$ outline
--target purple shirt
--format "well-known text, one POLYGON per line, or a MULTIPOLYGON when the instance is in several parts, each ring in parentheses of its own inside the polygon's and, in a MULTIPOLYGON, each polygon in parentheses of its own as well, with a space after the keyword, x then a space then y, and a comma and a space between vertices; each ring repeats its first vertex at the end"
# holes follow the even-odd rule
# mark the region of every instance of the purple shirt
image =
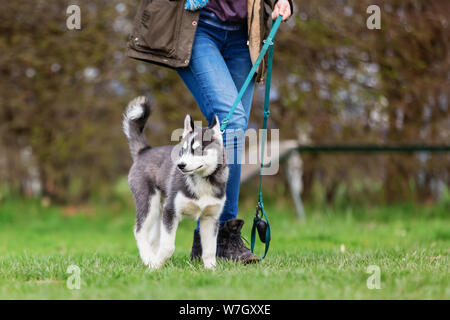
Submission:
POLYGON ((209 1, 205 8, 207 10, 214 13, 219 19, 223 21, 236 22, 240 22, 245 19, 246 19, 247 15, 247 0, 209 0, 209 1))

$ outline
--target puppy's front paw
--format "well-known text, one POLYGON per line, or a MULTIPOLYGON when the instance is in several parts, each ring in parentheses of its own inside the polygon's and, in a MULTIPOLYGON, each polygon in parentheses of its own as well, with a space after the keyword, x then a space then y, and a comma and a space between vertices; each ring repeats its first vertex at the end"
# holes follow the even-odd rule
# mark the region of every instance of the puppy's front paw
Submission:
POLYGON ((144 265, 148 266, 150 263, 150 255, 141 255, 141 259, 144 264, 144 265))
POLYGON ((215 269, 216 265, 216 260, 214 259, 207 259, 209 260, 204 260, 204 267, 207 269, 215 269))
POLYGON ((156 270, 160 268, 164 265, 164 261, 150 261, 148 264, 149 269, 152 270, 156 270))

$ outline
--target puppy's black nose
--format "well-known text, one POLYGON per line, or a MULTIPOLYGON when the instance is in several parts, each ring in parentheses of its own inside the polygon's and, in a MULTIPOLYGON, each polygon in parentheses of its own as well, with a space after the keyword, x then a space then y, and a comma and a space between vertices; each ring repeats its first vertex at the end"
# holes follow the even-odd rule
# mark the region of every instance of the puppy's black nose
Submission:
POLYGON ((186 167, 186 163, 182 163, 184 162, 180 163, 177 165, 180 170, 182 170, 186 167))

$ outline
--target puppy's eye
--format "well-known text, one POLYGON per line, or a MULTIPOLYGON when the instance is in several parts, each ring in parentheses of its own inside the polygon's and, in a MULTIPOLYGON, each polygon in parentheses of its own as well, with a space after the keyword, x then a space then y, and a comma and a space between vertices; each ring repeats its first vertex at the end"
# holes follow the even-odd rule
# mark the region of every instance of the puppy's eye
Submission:
POLYGON ((180 147, 179 156, 183 156, 181 155, 187 151, 187 142, 183 142, 185 143, 180 147))
POLYGON ((196 149, 197 151, 200 146, 201 146, 200 143, 201 142, 195 141, 192 146, 192 148, 195 152, 196 149))

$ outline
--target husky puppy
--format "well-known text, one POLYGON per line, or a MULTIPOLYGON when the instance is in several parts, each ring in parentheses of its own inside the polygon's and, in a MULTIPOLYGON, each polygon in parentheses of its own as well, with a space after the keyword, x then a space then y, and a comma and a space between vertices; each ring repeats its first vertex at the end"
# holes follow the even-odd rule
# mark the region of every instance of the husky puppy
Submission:
POLYGON ((226 162, 226 151, 224 147, 219 122, 216 115, 212 125, 205 128, 195 128, 191 116, 187 115, 184 121, 184 129, 180 143, 173 146, 150 147, 144 133, 144 128, 150 113, 150 102, 144 97, 138 97, 130 102, 124 115, 123 130, 128 139, 133 162, 128 178, 130 189, 134 197, 137 212, 134 232, 141 258, 150 268, 160 268, 172 255, 175 248, 175 236, 179 221, 185 216, 200 220, 200 232, 202 249, 202 259, 206 268, 214 268, 216 261, 216 247, 219 215, 221 214, 225 201, 225 190, 228 177, 228 168, 226 162))

